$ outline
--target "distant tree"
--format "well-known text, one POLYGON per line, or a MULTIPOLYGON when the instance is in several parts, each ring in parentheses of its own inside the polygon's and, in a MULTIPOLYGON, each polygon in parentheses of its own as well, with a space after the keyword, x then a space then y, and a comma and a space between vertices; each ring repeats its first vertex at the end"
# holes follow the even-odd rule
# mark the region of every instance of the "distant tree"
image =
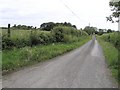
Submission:
POLYGON ((20 25, 13 24, 15 25, 10 28, 17 29, 29 30, 34 29, 34 27, 32 26, 20 25))
POLYGON ((85 31, 90 35, 95 33, 96 31, 95 27, 86 26, 84 29, 84 31, 85 31))
POLYGON ((65 27, 66 26, 69 26, 67 22, 64 22, 65 27))
POLYGON ((78 28, 74 25, 71 27, 74 27, 76 29, 78 28))
POLYGON ((27 26, 27 28, 28 30, 33 29, 33 26, 27 26))
POLYGON ((17 29, 20 29, 21 27, 21 25, 19 25, 18 24, 17 29))
POLYGON ((96 31, 95 30, 95 34, 98 34, 100 32, 96 31))
POLYGON ((33 28, 36 29, 37 29, 37 27, 33 28))
POLYGON ((108 28, 107 33, 112 33, 113 32, 110 28, 109 30, 108 28))
POLYGON ((71 24, 72 23, 63 22, 65 23, 59 23, 47 22, 48 23, 44 23, 40 25, 40 29, 48 31, 52 31, 50 30, 57 26, 65 26, 72 27, 76 29, 76 26, 71 24))
POLYGON ((16 28, 17 27, 15 23, 13 27, 14 28, 16 28))
POLYGON ((104 34, 104 29, 99 29, 98 35, 100 35, 104 34))
POLYGON ((52 22, 47 22, 49 23, 44 23, 40 25, 40 28, 44 30, 49 31, 52 29, 54 29, 52 28, 56 25, 52 22))

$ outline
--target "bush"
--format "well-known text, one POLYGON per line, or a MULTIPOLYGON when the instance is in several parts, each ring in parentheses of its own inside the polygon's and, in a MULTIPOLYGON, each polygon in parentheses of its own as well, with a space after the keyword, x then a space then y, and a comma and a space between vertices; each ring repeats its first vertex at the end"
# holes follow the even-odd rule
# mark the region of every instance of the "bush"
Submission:
MULTIPOLYGON (((66 42, 64 43, 69 42, 75 41, 79 38, 78 37, 82 36, 81 32, 83 31, 77 30, 75 28, 69 27, 63 26, 65 27, 61 26, 59 26, 54 28, 53 27, 52 31, 51 31, 53 36, 55 40, 55 42, 66 42)), ((83 34, 83 35, 87 35, 84 31, 83 34)))
POLYGON ((42 33, 38 34, 35 30, 34 32, 31 32, 30 38, 31 44, 31 46, 34 45, 42 44, 40 45, 45 44, 43 45, 48 44, 53 42, 53 36, 49 33, 42 33))
POLYGON ((3 37, 2 38, 2 49, 9 49, 15 45, 13 41, 11 40, 12 39, 6 36, 5 36, 3 37))
POLYGON ((112 43, 116 48, 120 50, 120 32, 114 32, 116 33, 111 33, 102 35, 101 38, 106 41, 112 43))
POLYGON ((36 45, 39 43, 39 39, 36 32, 34 31, 35 32, 31 31, 30 36, 30 38, 31 46, 36 45))
POLYGON ((55 40, 55 42, 63 42, 64 35, 63 28, 61 27, 56 27, 52 30, 52 34, 55 40))

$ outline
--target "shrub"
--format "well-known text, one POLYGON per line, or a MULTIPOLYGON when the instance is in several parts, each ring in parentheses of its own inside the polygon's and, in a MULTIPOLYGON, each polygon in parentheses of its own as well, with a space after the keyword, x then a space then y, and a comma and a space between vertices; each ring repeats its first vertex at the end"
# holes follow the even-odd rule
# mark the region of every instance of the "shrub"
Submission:
POLYGON ((35 32, 31 31, 30 36, 30 38, 31 46, 36 45, 39 43, 39 39, 36 32, 34 31, 35 32))
POLYGON ((7 37, 8 36, 3 36, 2 39, 2 49, 9 49, 15 45, 11 38, 7 37))
POLYGON ((101 38, 106 41, 112 43, 116 48, 120 50, 120 32, 114 32, 116 33, 111 33, 102 35, 101 38))
POLYGON ((53 36, 55 40, 55 42, 62 42, 64 37, 64 35, 63 28, 59 27, 55 27, 52 31, 53 36))
POLYGON ((56 42, 71 42, 76 40, 78 40, 76 39, 81 36, 81 31, 79 30, 74 29, 76 28, 69 27, 63 26, 65 27, 61 26, 59 26, 54 28, 53 27, 52 31, 51 31, 54 38, 56 42), (74 40, 73 41, 73 39, 74 39, 74 40), (76 37, 77 37, 77 38, 76 38, 76 37))

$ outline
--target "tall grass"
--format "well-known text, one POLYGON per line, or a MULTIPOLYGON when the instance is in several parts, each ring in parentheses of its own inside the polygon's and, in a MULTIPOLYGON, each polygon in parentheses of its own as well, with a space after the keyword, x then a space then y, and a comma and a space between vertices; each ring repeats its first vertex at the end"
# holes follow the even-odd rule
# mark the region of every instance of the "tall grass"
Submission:
POLYGON ((3 50, 2 67, 3 73, 9 72, 10 71, 15 70, 19 68, 24 66, 29 65, 40 62, 46 60, 50 59, 57 56, 69 51, 81 46, 82 45, 89 41, 91 39, 88 35, 88 37, 83 37, 85 36, 81 37, 78 39, 80 40, 72 43, 55 43, 47 45, 39 45, 31 47, 25 47, 20 49, 16 48, 15 48, 12 50, 3 50))
POLYGON ((3 34, 2 37, 2 45, 3 49, 2 47, 3 51, 5 49, 11 49, 15 47, 20 48, 27 46, 32 46, 38 44, 43 44, 50 43, 46 41, 46 39, 50 39, 48 40, 49 42, 51 37, 52 37, 50 33, 50 32, 45 31, 44 33, 44 31, 34 30, 11 30, 11 37, 7 37, 7 30, 1 30, 3 31, 2 34, 3 34))
POLYGON ((112 74, 116 79, 116 81, 117 79, 120 84, 120 72, 119 74, 120 68, 120 60, 119 62, 120 58, 118 57, 120 57, 119 53, 120 55, 120 48, 119 50, 120 46, 120 43, 119 45, 120 40, 119 35, 118 33, 109 33, 111 34, 106 34, 99 37, 98 39, 103 49, 105 57, 109 67, 111 70, 112 74))
MULTIPOLYGON (((15 29, 17 30, 11 29, 11 37, 12 39, 19 38, 29 38, 29 37, 31 33, 31 31, 36 31, 38 33, 36 34, 47 33, 51 33, 49 31, 35 30, 23 30, 19 29, 21 30, 17 29, 19 30, 15 29)), ((8 32, 7 34, 7 29, 4 29, 0 30, 1 31, 3 36, 7 36, 8 32)))

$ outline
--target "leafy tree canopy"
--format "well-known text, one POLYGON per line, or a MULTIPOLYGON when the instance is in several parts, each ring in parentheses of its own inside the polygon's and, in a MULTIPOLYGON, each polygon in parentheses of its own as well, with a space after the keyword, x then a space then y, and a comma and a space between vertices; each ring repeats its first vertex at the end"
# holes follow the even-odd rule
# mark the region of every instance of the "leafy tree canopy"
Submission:
POLYGON ((94 27, 87 26, 84 28, 84 32, 85 31, 90 35, 95 33, 97 29, 98 28, 94 27))
POLYGON ((118 18, 120 14, 120 0, 111 0, 109 3, 109 7, 110 5, 112 13, 109 17, 105 17, 107 18, 107 21, 111 21, 112 23, 117 22, 119 21, 117 20, 113 20, 113 18, 118 18))

